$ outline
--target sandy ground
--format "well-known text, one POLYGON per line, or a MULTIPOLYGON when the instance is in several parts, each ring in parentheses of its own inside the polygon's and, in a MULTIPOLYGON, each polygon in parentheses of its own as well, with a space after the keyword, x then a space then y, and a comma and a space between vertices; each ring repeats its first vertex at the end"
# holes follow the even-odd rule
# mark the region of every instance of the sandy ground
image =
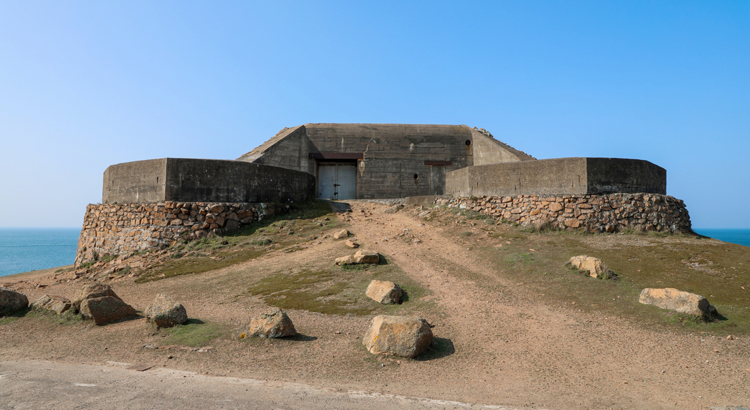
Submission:
MULTIPOLYGON (((339 216, 365 248, 378 250, 412 279, 433 292, 422 314, 435 326, 434 333, 451 347, 443 355, 427 360, 401 360, 370 357, 360 342, 370 318, 327 315, 302 311, 289 312, 302 336, 296 340, 238 342, 228 338, 216 341, 211 351, 204 353, 176 350, 143 350, 143 344, 158 342, 161 337, 139 319, 103 326, 26 325, 23 319, 0 327, 0 361, 46 360, 58 363, 103 365, 110 361, 143 364, 210 375, 307 384, 321 389, 352 390, 489 405, 557 409, 701 409, 729 405, 750 407, 750 342, 744 336, 729 340, 693 334, 676 334, 649 329, 616 317, 582 312, 572 307, 548 303, 543 294, 527 290, 509 276, 492 269, 442 228, 403 212, 383 214, 384 205, 354 201, 351 212, 339 216), (407 242, 394 238, 406 229, 421 242, 407 242)), ((300 266, 342 255, 341 243, 329 240, 290 254, 275 253, 221 270, 137 285, 128 280, 112 284, 120 297, 142 310, 160 290, 180 296, 191 316, 221 323, 237 332, 250 316, 267 308, 261 300, 238 291, 263 275, 287 266, 300 266)), ((33 299, 47 293, 71 297, 81 282, 54 284, 53 280, 36 277, 13 285, 33 299)))

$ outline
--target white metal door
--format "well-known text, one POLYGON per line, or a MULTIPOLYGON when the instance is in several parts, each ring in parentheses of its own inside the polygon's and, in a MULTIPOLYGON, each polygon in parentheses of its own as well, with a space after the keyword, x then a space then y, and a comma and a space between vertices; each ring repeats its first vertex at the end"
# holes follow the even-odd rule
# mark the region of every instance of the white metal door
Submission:
POLYGON ((352 199, 356 198, 356 166, 352 164, 328 163, 320 163, 318 169, 318 197, 324 199, 352 199))
POLYGON ((356 166, 348 164, 340 164, 337 168, 338 199, 356 199, 356 166))

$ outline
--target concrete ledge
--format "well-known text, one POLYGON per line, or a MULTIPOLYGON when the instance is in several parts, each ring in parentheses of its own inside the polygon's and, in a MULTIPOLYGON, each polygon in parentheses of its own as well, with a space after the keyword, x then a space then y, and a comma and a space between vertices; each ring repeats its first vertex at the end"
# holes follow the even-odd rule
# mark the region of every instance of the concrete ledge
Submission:
POLYGON ((237 161, 197 159, 167 158, 163 159, 140 161, 118 164, 108 167, 104 174, 102 204, 123 203, 149 203, 169 201, 192 202, 200 201, 205 202, 302 202, 315 197, 315 177, 307 173, 288 169, 253 163, 237 161))
POLYGON ((666 194, 666 170, 647 161, 642 160, 611 158, 560 158, 543 160, 502 163, 474 166, 446 173, 446 194, 458 197, 538 195, 576 195, 622 193, 643 193, 666 194))

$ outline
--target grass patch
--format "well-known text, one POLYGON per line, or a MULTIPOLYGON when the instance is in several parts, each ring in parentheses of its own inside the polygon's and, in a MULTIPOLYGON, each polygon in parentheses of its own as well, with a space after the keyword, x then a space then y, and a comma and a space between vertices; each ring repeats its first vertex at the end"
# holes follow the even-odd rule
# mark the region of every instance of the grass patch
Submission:
POLYGON ((284 309, 295 309, 337 315, 355 315, 359 316, 382 313, 392 314, 424 307, 420 300, 429 292, 410 279, 396 266, 392 264, 384 265, 358 265, 336 266, 317 270, 303 269, 292 272, 276 273, 261 279, 247 289, 247 293, 261 298, 269 305, 284 309), (401 305, 382 305, 368 298, 365 294, 366 289, 372 279, 389 280, 398 284, 405 293, 401 305))
MULTIPOLYGON (((735 334, 750 334, 750 248, 733 244, 707 240, 694 235, 640 233, 620 234, 573 234, 563 231, 530 232, 527 228, 498 224, 488 236, 490 242, 480 248, 478 257, 486 260, 499 271, 532 288, 553 303, 560 303, 586 311, 602 311, 629 318, 648 326, 661 326, 673 331, 679 328, 691 332, 701 331, 718 335, 735 334), (673 312, 638 303, 640 291, 647 288, 675 288, 704 296, 716 307, 722 319, 707 323, 680 316, 673 312), (600 258, 618 277, 618 281, 594 279, 564 266, 569 258, 577 255, 586 255, 600 258), (512 243, 494 247, 498 241, 513 238, 512 243)), ((463 236, 460 226, 455 228, 454 235, 459 238, 463 236)))
POLYGON ((226 330, 222 325, 214 323, 206 323, 198 319, 189 319, 185 325, 177 325, 171 328, 160 330, 168 335, 163 341, 163 345, 176 345, 192 347, 203 347, 212 341, 224 335, 226 330))

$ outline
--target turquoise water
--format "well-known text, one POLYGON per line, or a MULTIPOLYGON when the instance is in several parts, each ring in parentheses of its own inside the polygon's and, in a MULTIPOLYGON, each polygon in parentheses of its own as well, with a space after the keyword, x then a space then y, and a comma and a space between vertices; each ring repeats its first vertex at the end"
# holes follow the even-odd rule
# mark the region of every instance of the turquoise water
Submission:
POLYGON ((696 233, 723 241, 733 243, 750 247, 750 229, 693 229, 696 233))
POLYGON ((74 263, 80 229, 72 228, 0 228, 0 277, 17 273, 68 265, 74 263))

